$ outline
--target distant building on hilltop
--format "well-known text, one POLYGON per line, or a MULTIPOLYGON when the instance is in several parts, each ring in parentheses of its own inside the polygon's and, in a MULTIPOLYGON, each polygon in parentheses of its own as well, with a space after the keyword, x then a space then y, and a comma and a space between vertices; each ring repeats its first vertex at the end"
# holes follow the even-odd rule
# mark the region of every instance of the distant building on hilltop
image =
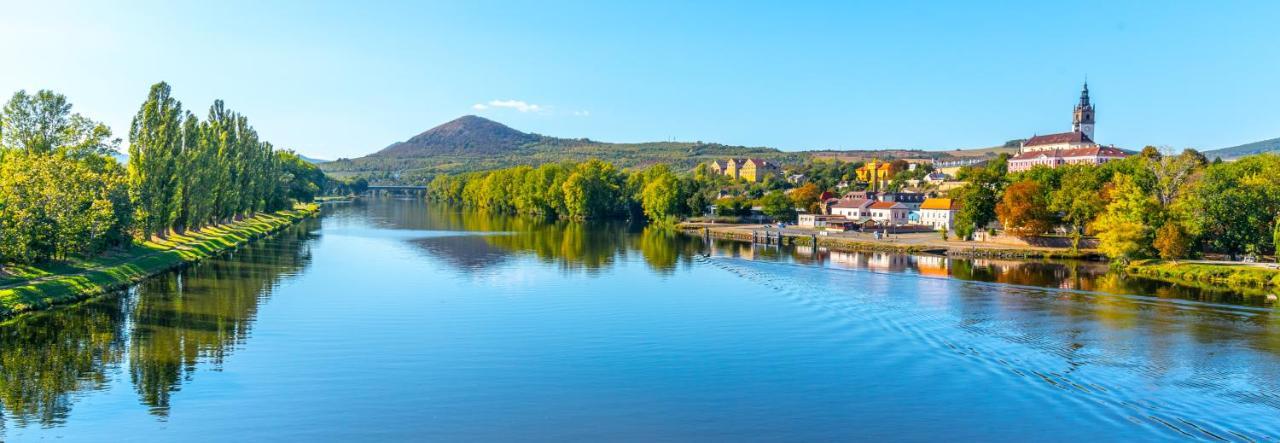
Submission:
POLYGON ((751 182, 756 182, 763 181, 766 176, 780 174, 780 169, 777 165, 765 160, 752 158, 740 159, 731 158, 726 160, 714 160, 709 163, 709 167, 714 173, 729 176, 736 179, 742 179, 751 182))
POLYGON ((1090 100, 1087 82, 1082 89, 1079 103, 1074 107, 1073 116, 1072 131, 1062 133, 1034 136, 1022 143, 1019 154, 1009 159, 1008 168, 1011 173, 1028 170, 1038 165, 1054 168, 1067 164, 1089 164, 1094 165, 1125 158, 1126 154, 1117 148, 1101 146, 1094 141, 1095 110, 1090 100))

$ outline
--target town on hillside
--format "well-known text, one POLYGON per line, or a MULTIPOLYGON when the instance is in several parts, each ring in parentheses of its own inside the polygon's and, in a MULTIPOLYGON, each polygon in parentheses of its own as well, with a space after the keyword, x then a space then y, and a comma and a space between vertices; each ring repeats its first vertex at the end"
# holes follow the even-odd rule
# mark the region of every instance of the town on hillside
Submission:
MULTIPOLYGON (((853 173, 833 183, 824 183, 805 173, 804 168, 788 168, 765 159, 751 158, 731 158, 708 162, 709 172, 749 183, 759 183, 772 180, 784 180, 792 186, 786 193, 799 192, 806 183, 816 183, 821 190, 818 204, 811 208, 796 207, 798 227, 831 232, 859 231, 904 233, 911 232, 951 231, 960 207, 960 201, 948 193, 964 185, 962 169, 982 168, 995 159, 979 158, 943 161, 931 158, 909 158, 884 161, 877 158, 854 164, 853 173)), ((1021 141, 1015 154, 998 160, 1006 161, 1009 173, 1028 171, 1037 166, 1056 168, 1066 165, 1098 165, 1126 158, 1129 154, 1115 146, 1098 144, 1095 140, 1096 113, 1085 82, 1072 112, 1071 131, 1033 136, 1021 141)), ((717 215, 718 204, 707 206, 707 215, 717 215)), ((762 207, 753 207, 754 214, 763 220, 762 207)), ((734 198, 731 193, 721 192, 720 199, 734 198)), ((999 222, 993 221, 989 227, 998 230, 999 222)))

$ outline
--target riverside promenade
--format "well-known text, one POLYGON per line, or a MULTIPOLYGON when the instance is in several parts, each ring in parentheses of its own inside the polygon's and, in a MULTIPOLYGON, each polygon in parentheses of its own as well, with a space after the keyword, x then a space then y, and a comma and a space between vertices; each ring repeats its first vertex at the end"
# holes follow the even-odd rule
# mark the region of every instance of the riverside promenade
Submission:
POLYGON ((996 238, 967 241, 958 240, 953 237, 946 240, 937 232, 890 233, 877 236, 874 232, 829 232, 806 228, 793 227, 779 228, 775 225, 757 224, 683 223, 678 227, 688 235, 768 244, 817 246, 840 251, 876 251, 906 253, 923 253, 954 256, 1025 258, 1061 258, 1100 259, 1101 255, 1094 249, 1083 248, 1077 251, 1062 247, 1045 247, 1028 245, 1013 239, 996 238))

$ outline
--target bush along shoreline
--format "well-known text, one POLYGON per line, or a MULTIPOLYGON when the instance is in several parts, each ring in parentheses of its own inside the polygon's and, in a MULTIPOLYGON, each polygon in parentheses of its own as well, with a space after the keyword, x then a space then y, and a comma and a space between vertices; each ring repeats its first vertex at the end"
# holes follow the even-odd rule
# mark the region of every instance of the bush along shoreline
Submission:
POLYGON ((130 286, 152 276, 206 259, 215 257, 258 239, 266 237, 319 214, 319 206, 315 204, 299 204, 292 209, 260 214, 230 223, 206 227, 202 230, 170 235, 168 238, 144 242, 104 265, 68 272, 55 272, 26 279, 8 279, 7 283, 0 284, 0 321, 9 321, 21 314, 48 309, 56 306, 74 303, 130 286))

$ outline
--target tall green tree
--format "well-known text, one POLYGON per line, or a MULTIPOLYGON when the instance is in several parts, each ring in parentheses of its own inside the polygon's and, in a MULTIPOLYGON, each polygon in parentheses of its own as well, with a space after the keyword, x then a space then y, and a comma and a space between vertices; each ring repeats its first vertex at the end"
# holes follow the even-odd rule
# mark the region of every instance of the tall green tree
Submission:
POLYGON ((986 227, 997 219, 996 208, 1005 186, 1007 170, 1007 156, 1003 155, 989 163, 986 167, 969 169, 961 177, 967 181, 966 185, 954 190, 952 197, 959 201, 960 207, 956 214, 954 229, 959 236, 968 240, 975 231, 986 227))
POLYGON ((72 112, 72 106, 65 96, 46 90, 41 90, 32 95, 22 90, 15 93, 0 112, 0 147, 42 154, 62 151, 75 158, 87 158, 91 156, 109 154, 117 150, 120 140, 112 137, 112 132, 106 125, 72 112))
POLYGON ((94 255, 110 247, 128 243, 131 218, 124 171, 114 161, 100 162, 80 159, 63 152, 45 153, 14 151, 0 155, 0 262, 31 263, 94 255))
POLYGON ((182 147, 182 104, 171 96, 171 89, 167 83, 162 82, 152 86, 147 99, 141 106, 131 123, 128 173, 131 192, 139 226, 145 236, 166 236, 176 216, 179 182, 179 170, 182 147))
POLYGON ((780 191, 771 191, 763 196, 760 201, 761 211, 766 215, 776 220, 783 221, 790 221, 795 219, 796 215, 794 204, 790 198, 780 191))
POLYGON ((1188 194, 1188 206, 1195 209, 1189 221, 1195 232, 1199 232, 1204 246, 1211 251, 1223 253, 1234 257, 1251 250, 1265 251, 1273 248, 1272 224, 1280 209, 1280 156, 1272 153, 1245 157, 1232 162, 1224 162, 1207 166, 1198 185, 1188 194))
POLYGON ((1101 194, 1103 183, 1099 172, 1091 168, 1080 166, 1065 166, 1062 170, 1059 187, 1050 193, 1049 202, 1049 209, 1059 214, 1061 220, 1071 231, 1072 249, 1077 251, 1086 228, 1105 208, 1106 202, 1101 194))
POLYGON ((1277 216, 1274 224, 1273 233, 1273 256, 1276 262, 1280 263, 1280 216, 1277 216))
POLYGON ((641 193, 641 202, 645 216, 651 220, 659 220, 675 216, 682 212, 682 207, 685 202, 685 196, 681 189, 680 180, 673 174, 666 170, 666 172, 649 178, 641 193))
POLYGON ((583 219, 607 217, 622 212, 623 206, 625 178, 612 164, 593 159, 577 166, 562 186, 564 191, 566 208, 568 217, 583 219))

